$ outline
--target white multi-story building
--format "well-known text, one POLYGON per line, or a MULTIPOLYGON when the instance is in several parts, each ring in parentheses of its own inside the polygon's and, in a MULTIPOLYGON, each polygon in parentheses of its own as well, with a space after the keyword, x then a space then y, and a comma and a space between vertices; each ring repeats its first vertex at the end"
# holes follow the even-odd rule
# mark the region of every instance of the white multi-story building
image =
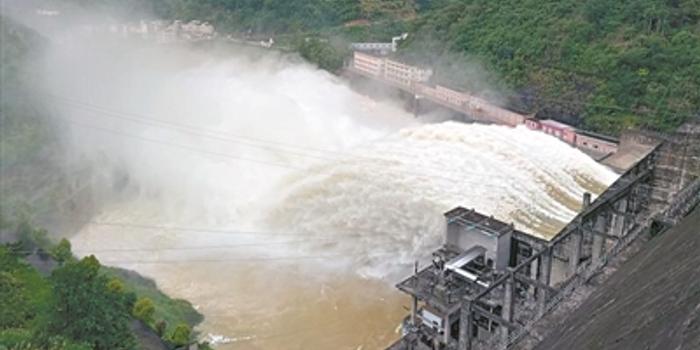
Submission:
POLYGON ((428 69, 424 69, 385 58, 386 57, 379 57, 355 51, 353 59, 353 68, 365 74, 382 78, 395 83, 405 86, 410 86, 414 83, 419 82, 425 82, 429 80, 432 74, 432 70, 428 69))
POLYGON ((354 52, 353 61, 353 68, 365 74, 377 77, 382 77, 384 73, 384 64, 385 58, 377 57, 359 52, 354 52))

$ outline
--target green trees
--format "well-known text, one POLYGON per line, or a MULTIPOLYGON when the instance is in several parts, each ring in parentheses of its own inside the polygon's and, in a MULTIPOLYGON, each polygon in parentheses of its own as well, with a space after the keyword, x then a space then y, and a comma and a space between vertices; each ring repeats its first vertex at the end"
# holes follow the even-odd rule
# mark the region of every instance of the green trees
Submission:
POLYGON ((24 328, 29 326, 36 321, 38 315, 44 311, 50 297, 50 286, 47 281, 40 276, 38 272, 26 264, 11 250, 5 246, 0 246, 0 334, 3 330, 24 328))
POLYGON ((190 327, 185 324, 180 324, 176 326, 176 327, 170 337, 170 340, 177 346, 182 346, 186 345, 190 343, 191 331, 190 327))
POLYGON ((134 318, 141 320, 164 340, 188 344, 192 337, 189 325, 194 325, 201 321, 202 315, 196 312, 188 302, 170 298, 158 290, 154 282, 131 271, 101 266, 98 260, 91 256, 78 261, 69 254, 70 244, 66 241, 55 245, 49 245, 45 248, 55 256, 62 257, 63 265, 55 269, 49 277, 45 277, 27 262, 25 250, 21 244, 0 245, 0 350, 12 349, 43 350, 131 349, 136 346, 130 325, 134 318), (178 329, 168 329, 168 324, 182 324, 178 329))
POLYGON ((155 330, 158 336, 162 338, 163 338, 167 329, 167 322, 164 320, 160 320, 156 322, 155 326, 155 330))
POLYGON ((146 324, 150 324, 153 322, 153 318, 155 311, 155 307, 152 300, 146 297, 140 297, 136 302, 132 310, 132 314, 138 319, 146 323, 146 324))
POLYGON ((675 127, 684 119, 700 113, 700 55, 700 29, 697 0, 665 2, 653 0, 623 2, 608 0, 542 2, 534 0, 510 0, 495 2, 479 0, 445 1, 443 6, 434 6, 413 24, 411 32, 416 34, 404 48, 408 53, 423 54, 431 60, 446 54, 460 53, 476 59, 501 78, 492 84, 500 91, 514 91, 512 102, 520 102, 529 112, 539 112, 542 117, 564 119, 604 133, 616 133, 629 126, 643 126, 665 130, 675 127))
POLYGON ((95 349, 132 349, 135 345, 135 341, 129 329, 130 311, 133 300, 133 295, 116 292, 107 287, 107 278, 99 273, 100 263, 93 255, 76 262, 70 262, 52 272, 53 289, 54 299, 49 312, 46 330, 48 335, 62 335, 70 340, 89 344, 95 349))
POLYGON ((320 40, 317 38, 303 38, 297 45, 297 49, 301 56, 310 62, 314 63, 319 66, 319 68, 333 72, 337 71, 342 67, 344 54, 340 50, 329 43, 329 42, 320 40))
POLYGON ((24 325, 30 317, 30 312, 28 302, 27 291, 21 281, 8 272, 0 272, 0 329, 16 328, 24 325))
POLYGON ((71 245, 69 241, 64 238, 56 245, 51 249, 51 255, 55 260, 61 264, 63 264, 68 261, 73 257, 71 249, 71 245))

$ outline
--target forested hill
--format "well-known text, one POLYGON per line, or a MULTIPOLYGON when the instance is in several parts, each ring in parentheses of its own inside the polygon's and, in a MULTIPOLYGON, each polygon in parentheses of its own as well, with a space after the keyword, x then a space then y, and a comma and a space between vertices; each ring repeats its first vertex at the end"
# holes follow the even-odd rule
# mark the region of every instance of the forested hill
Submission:
POLYGON ((676 125, 689 114, 698 114, 700 107, 700 0, 661 1, 657 0, 590 0, 586 1, 568 0, 545 1, 539 0, 463 0, 459 1, 443 1, 444 6, 436 6, 415 21, 411 27, 417 37, 409 46, 415 52, 456 52, 477 57, 491 70, 496 72, 505 86, 515 89, 527 109, 544 112, 544 116, 578 122, 578 115, 587 127, 612 134, 624 127, 639 124, 666 129, 676 125))
MULTIPOLYGON (((443 62, 446 56, 457 62, 476 62, 490 73, 486 75, 488 85, 508 95, 511 107, 581 125, 597 131, 613 134, 628 126, 639 125, 662 129, 672 128, 691 115, 697 115, 700 108, 700 0, 558 0, 554 1, 532 0, 348 0, 127 0, 133 8, 144 7, 162 18, 210 20, 221 32, 308 37, 313 34, 334 39, 328 42, 339 50, 349 40, 385 40, 404 31, 411 33, 410 39, 402 45, 401 55, 414 60, 443 62)), ((438 75, 457 87, 470 87, 469 77, 459 73, 460 65, 453 65, 448 69, 438 69, 438 75)), ((303 47, 308 58, 329 69, 340 61, 326 58, 334 52, 316 47, 303 47)), ((125 2, 112 0, 96 0, 104 4, 125 2)))

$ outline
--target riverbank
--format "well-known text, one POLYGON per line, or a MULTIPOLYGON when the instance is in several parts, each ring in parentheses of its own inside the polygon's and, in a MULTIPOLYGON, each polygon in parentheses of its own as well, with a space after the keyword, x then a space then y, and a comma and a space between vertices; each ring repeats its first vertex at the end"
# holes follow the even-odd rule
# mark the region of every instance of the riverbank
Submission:
MULTIPOLYGON (((92 345, 89 339, 56 330, 45 321, 55 316, 55 310, 62 310, 57 281, 64 272, 58 272, 78 265, 95 258, 91 256, 80 260, 72 255, 70 244, 66 239, 54 244, 44 229, 39 229, 26 222, 5 223, 0 231, 0 272, 3 291, 12 294, 1 304, 3 317, 0 323, 0 349, 34 345, 54 338, 74 344, 79 350, 84 342, 90 349, 92 345)), ((140 275, 135 271, 99 265, 98 274, 107 284, 100 287, 124 297, 125 305, 114 309, 131 314, 128 328, 141 349, 173 349, 185 344, 196 343, 197 334, 189 331, 202 322, 203 317, 189 301, 169 297, 161 291, 153 280, 140 275), (135 306, 141 303, 149 304, 147 314, 140 313, 135 306), (178 331, 188 329, 186 339, 178 338, 178 331)), ((74 283, 81 285, 91 283, 92 276, 75 277, 74 283)), ((83 293, 66 291, 67 298, 82 298, 83 293)), ((83 317, 96 317, 96 313, 88 309, 83 317)), ((106 300, 119 300, 123 297, 111 296, 106 300)), ((89 299, 96 303, 100 297, 96 295, 89 299)))

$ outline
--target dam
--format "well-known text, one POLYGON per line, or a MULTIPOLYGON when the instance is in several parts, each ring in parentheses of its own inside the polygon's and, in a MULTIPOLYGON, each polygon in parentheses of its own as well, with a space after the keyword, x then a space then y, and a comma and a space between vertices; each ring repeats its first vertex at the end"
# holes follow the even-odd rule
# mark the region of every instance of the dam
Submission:
POLYGON ((540 340, 532 335, 535 329, 546 335, 547 315, 573 297, 573 293, 584 286, 641 235, 656 234, 660 228, 672 226, 690 212, 700 201, 700 180, 698 171, 697 144, 700 134, 699 121, 692 121, 682 126, 671 136, 658 135, 658 142, 648 155, 627 171, 593 202, 588 192, 582 199, 582 210, 570 223, 549 240, 534 240, 505 223, 472 210, 457 208, 445 213, 447 224, 444 245, 433 253, 433 264, 419 271, 417 266, 414 274, 396 287, 413 298, 410 316, 404 320, 403 337, 388 348, 392 350, 409 349, 489 349, 530 348, 540 340))

